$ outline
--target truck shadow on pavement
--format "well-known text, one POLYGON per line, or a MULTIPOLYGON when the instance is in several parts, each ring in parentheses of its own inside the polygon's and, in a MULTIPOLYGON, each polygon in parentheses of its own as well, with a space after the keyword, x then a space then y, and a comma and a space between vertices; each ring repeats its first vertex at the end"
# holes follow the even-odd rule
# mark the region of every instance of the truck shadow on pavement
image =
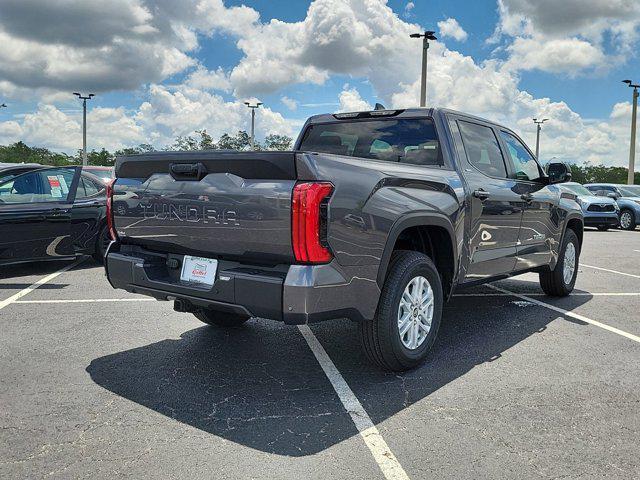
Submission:
MULTIPOLYGON (((254 320, 241 329, 225 331, 206 326, 186 331, 178 340, 170 339, 94 359, 86 369, 94 382, 112 392, 173 419, 228 440, 265 452, 288 456, 303 456, 318 453, 358 433, 297 328, 263 320, 254 320)), ((426 364, 418 369, 402 374, 385 373, 370 365, 361 352, 356 325, 346 321, 333 321, 315 325, 312 329, 375 423, 383 421, 486 362, 499 361, 502 353, 525 339, 542 332, 559 314, 536 306, 519 304, 511 297, 455 298, 446 308, 438 339, 426 364)), ((590 300, 590 296, 575 297, 574 308, 590 300)))

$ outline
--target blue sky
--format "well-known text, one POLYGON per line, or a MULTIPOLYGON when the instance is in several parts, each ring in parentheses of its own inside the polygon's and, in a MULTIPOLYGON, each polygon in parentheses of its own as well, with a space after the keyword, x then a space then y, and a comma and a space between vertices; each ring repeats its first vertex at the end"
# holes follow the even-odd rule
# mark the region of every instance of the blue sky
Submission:
POLYGON ((177 136, 205 128, 214 135, 247 127, 248 114, 241 102, 250 97, 259 98, 266 106, 260 113, 258 134, 283 133, 295 136, 302 121, 311 114, 329 111, 369 108, 377 101, 391 107, 405 107, 417 104, 420 44, 407 34, 418 29, 434 29, 439 38, 430 49, 429 104, 449 106, 509 123, 530 142, 534 131, 531 116, 548 116, 544 155, 575 161, 624 165, 631 92, 620 80, 640 73, 637 51, 640 22, 640 5, 624 0, 502 0, 448 1, 442 0, 321 0, 310 1, 218 0, 69 0, 64 8, 45 0, 0 0, 3 12, 0 22, 0 99, 10 106, 0 110, 0 144, 19 140, 63 151, 75 151, 80 133, 79 105, 69 94, 75 90, 94 91, 97 97, 90 102, 90 147, 112 149, 144 142, 164 146, 177 136), (60 20, 54 25, 48 19, 54 14, 60 20))

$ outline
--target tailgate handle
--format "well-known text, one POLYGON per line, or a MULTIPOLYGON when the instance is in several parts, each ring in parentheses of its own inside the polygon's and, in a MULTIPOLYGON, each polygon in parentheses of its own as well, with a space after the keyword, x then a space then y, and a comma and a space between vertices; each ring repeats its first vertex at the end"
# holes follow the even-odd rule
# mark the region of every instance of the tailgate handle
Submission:
POLYGON ((199 181, 207 175, 207 171, 205 165, 201 163, 185 164, 179 163, 181 164, 170 164, 170 173, 173 178, 177 180, 192 180, 199 181))

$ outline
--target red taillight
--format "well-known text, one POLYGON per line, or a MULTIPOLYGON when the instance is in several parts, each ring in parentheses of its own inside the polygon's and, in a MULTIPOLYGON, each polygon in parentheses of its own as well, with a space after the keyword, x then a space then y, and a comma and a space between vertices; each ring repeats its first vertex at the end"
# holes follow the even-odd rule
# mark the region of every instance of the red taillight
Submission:
POLYGON ((323 245, 321 240, 325 233, 321 230, 326 229, 326 218, 323 219, 323 206, 327 206, 325 201, 333 191, 333 184, 326 182, 306 182, 299 183, 294 187, 292 203, 292 243, 295 257, 298 262, 309 263, 325 263, 330 261, 332 257, 331 251, 323 245))
POLYGON ((106 183, 106 208, 107 226, 109 234, 112 240, 117 240, 117 235, 115 231, 113 219, 113 184, 115 181, 115 179, 106 183))

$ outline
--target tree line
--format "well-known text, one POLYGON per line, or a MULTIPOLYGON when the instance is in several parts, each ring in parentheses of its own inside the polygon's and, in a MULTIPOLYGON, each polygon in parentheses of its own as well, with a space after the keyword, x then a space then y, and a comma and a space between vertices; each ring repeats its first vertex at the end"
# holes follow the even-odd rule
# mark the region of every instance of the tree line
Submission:
MULTIPOLYGON (((35 163, 58 166, 82 163, 82 152, 78 151, 76 155, 54 152, 46 148, 38 147, 31 147, 20 141, 7 146, 0 145, 0 162, 15 163, 35 163)), ((235 150, 246 151, 250 149, 250 135, 245 131, 239 131, 234 135, 224 133, 216 142, 206 130, 197 130, 194 135, 177 137, 174 142, 163 150, 191 151, 198 150, 235 150)), ((614 167, 585 163, 580 165, 576 164, 571 164, 572 180, 579 183, 613 183, 626 184, 628 168, 622 167, 614 167)), ((126 148, 111 152, 105 149, 88 151, 88 165, 113 166, 116 156, 151 152, 156 150, 152 145, 142 144, 135 147, 126 148)), ((255 150, 276 150, 283 151, 291 149, 293 141, 289 136, 270 134, 261 143, 256 141, 255 150)), ((640 184, 640 172, 635 172, 635 184, 640 184)))
MULTIPOLYGON (((6 146, 0 145, 0 163, 34 163, 57 166, 82 164, 82 152, 80 149, 74 156, 64 153, 54 152, 46 148, 29 146, 20 141, 6 146)), ((219 150, 236 150, 245 151, 251 149, 251 142, 250 135, 245 131, 239 131, 234 135, 224 133, 216 142, 206 130, 197 130, 194 135, 177 137, 174 143, 162 149, 168 151, 219 150)), ((87 152, 88 165, 113 166, 117 156, 151 152, 157 150, 150 144, 141 144, 137 146, 125 148, 111 152, 103 148, 87 152)), ((254 145, 255 150, 277 150, 281 151, 290 150, 293 142, 292 138, 284 135, 270 134, 261 142, 256 141, 254 145)))

